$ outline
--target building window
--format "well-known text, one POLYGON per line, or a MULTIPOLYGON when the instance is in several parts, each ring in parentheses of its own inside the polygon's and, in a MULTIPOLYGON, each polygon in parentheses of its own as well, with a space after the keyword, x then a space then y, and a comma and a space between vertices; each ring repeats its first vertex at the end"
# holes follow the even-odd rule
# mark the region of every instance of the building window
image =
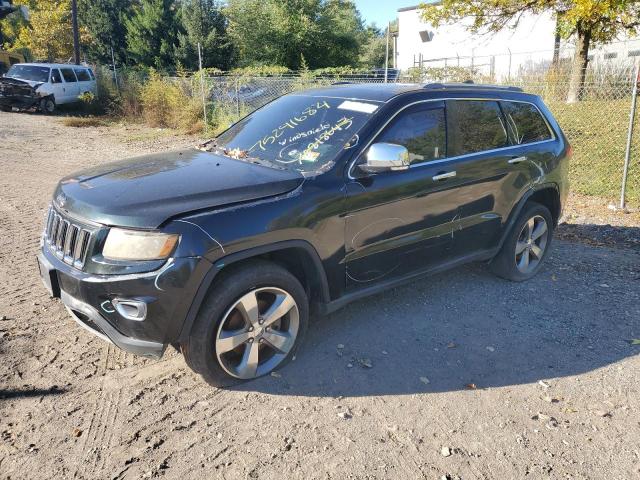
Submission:
POLYGON ((613 59, 617 58, 618 54, 614 52, 609 52, 611 53, 605 53, 603 56, 604 59, 613 59))
POLYGON ((420 37, 422 42, 424 43, 432 41, 434 36, 434 32, 426 30, 419 32, 420 37))
POLYGON ((628 52, 628 56, 631 57, 633 57, 640 56, 640 49, 638 50, 632 50, 628 52))

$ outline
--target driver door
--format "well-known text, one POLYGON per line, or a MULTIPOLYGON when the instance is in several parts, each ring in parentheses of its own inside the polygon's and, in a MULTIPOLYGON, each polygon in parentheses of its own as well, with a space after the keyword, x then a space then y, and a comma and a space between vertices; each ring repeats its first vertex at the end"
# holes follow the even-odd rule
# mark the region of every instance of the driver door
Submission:
POLYGON ((443 102, 425 102, 404 108, 376 137, 372 143, 391 143, 407 147, 411 167, 402 171, 386 171, 373 174, 362 171, 357 165, 366 162, 366 149, 351 170, 351 178, 347 184, 346 253, 346 283, 348 292, 434 267, 450 259, 457 220, 458 199, 456 193, 457 186, 446 159, 446 132, 445 107, 443 102))

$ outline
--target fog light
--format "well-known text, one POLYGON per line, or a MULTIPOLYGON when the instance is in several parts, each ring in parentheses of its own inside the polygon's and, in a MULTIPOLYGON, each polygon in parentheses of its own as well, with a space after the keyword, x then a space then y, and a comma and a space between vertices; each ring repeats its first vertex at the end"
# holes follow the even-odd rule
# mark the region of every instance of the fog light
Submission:
POLYGON ((111 302, 118 313, 123 317, 129 320, 138 321, 142 321, 146 318, 147 310, 147 305, 144 301, 128 299, 123 299, 115 298, 111 302))

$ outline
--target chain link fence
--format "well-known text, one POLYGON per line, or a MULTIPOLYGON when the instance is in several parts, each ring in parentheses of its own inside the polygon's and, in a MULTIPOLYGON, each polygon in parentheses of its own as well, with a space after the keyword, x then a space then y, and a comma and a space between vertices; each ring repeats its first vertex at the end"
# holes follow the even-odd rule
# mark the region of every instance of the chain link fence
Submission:
MULTIPOLYGON (((543 68, 537 67, 506 78, 491 78, 484 71, 465 67, 424 68, 399 75, 397 71, 390 71, 388 82, 417 82, 422 83, 472 80, 476 83, 502 83, 520 87, 526 92, 540 95, 563 129, 573 148, 573 157, 569 167, 572 192, 601 197, 609 203, 619 203, 629 130, 632 100, 637 73, 633 64, 600 71, 590 68, 578 102, 567 103, 570 68, 543 68)), ((266 76, 223 74, 207 76, 198 74, 169 78, 174 82, 179 82, 193 99, 201 99, 208 115, 208 134, 212 135, 256 109, 282 95, 296 91, 343 82, 356 83, 384 83, 384 73, 379 71, 370 74, 316 75, 307 72, 266 76)), ((625 196, 628 206, 640 207, 640 132, 636 127, 636 133, 632 136, 625 196)), ((636 126, 640 121, 640 112, 635 111, 636 126)))

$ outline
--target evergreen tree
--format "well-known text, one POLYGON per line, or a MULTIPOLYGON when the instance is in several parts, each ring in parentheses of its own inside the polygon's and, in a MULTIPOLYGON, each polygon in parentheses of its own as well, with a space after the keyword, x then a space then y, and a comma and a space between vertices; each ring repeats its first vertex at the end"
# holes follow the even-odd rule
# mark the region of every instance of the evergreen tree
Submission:
POLYGON ((225 70, 231 67, 233 60, 233 49, 226 32, 227 22, 220 6, 216 0, 183 0, 181 6, 181 13, 183 32, 178 34, 178 48, 177 57, 183 66, 191 70, 197 69, 198 63, 197 43, 201 43, 203 60, 203 67, 215 67, 225 70))
POLYGON ((147 67, 153 67, 160 70, 174 70, 176 63, 176 50, 179 34, 181 30, 179 12, 173 0, 141 0, 139 6, 134 8, 132 16, 125 20, 126 38, 129 55, 132 61, 147 67))
POLYGON ((85 49, 90 59, 106 63, 111 63, 111 47, 117 60, 121 64, 126 58, 126 31, 123 20, 131 13, 131 0, 78 0, 79 23, 87 29, 90 39, 85 49))

